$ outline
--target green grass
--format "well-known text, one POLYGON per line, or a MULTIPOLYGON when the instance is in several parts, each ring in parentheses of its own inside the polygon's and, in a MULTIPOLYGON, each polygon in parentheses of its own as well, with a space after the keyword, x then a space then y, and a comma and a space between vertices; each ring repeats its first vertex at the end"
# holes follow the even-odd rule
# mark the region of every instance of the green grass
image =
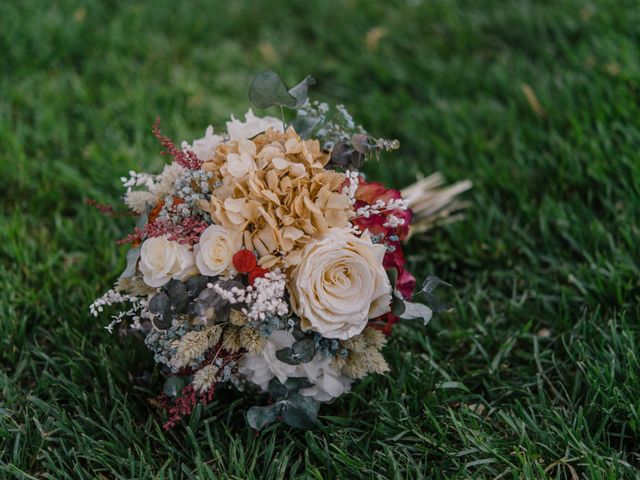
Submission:
POLYGON ((638 1, 484 1, 422 0, 349 1, 91 2, 0 1, 0 478, 556 478, 635 478, 640 462, 640 9, 638 1), (158 171, 163 162, 149 128, 159 114, 166 133, 177 139, 200 137, 208 123, 220 126, 230 113, 241 114, 247 107, 246 91, 253 74, 272 66, 291 84, 309 72, 317 78, 316 98, 345 103, 372 134, 401 139, 401 151, 367 167, 371 175, 396 187, 410 183, 418 172, 442 171, 450 181, 469 178, 475 182, 467 220, 412 242, 408 249, 414 272, 434 272, 454 285, 455 312, 438 317, 425 329, 412 324, 398 328, 386 351, 393 374, 366 378, 351 394, 322 409, 322 427, 303 433, 278 424, 256 434, 245 426, 243 412, 255 401, 224 393, 219 402, 195 413, 187 425, 165 434, 160 414, 146 401, 162 386, 157 371, 146 386, 134 380, 153 365, 139 339, 110 336, 87 312, 88 304, 108 287, 124 262, 124 249, 113 244, 131 227, 126 219, 107 220, 82 203, 86 197, 117 204, 121 191, 118 178, 130 169, 158 171), (377 26, 386 32, 375 48, 367 48, 366 35, 377 26), (522 85, 529 85, 543 110, 527 99, 522 85))

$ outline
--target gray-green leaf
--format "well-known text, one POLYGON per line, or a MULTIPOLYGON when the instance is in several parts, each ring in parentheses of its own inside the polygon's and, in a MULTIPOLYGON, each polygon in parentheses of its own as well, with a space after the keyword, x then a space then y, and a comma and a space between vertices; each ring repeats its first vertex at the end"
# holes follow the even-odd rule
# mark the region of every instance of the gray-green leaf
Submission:
POLYGON ((292 123, 294 129, 302 139, 309 139, 314 130, 319 124, 322 120, 320 118, 314 117, 307 115, 298 115, 292 123))
POLYGON ((428 324, 433 315, 433 311, 424 304, 404 301, 405 310, 400 316, 400 318, 405 319, 416 319, 421 318, 424 322, 424 326, 428 324))
POLYGON ((448 287, 452 286, 446 282, 438 277, 434 275, 428 275, 424 281, 422 288, 422 292, 427 293, 432 293, 439 285, 443 285, 448 287))
POLYGON ((163 393, 167 396, 173 398, 177 397, 182 391, 186 385, 186 382, 184 378, 177 376, 173 376, 166 379, 163 388, 163 393))
POLYGON ((265 109, 276 105, 294 108, 297 103, 297 99, 289 92, 278 74, 271 70, 267 70, 258 74, 253 80, 250 86, 248 95, 251 102, 256 108, 265 109))
POLYGON ((285 423, 295 428, 308 429, 316 425, 317 421, 317 416, 319 408, 319 403, 311 397, 303 396, 293 392, 286 401, 282 401, 283 406, 281 414, 285 423))
POLYGON ((141 250, 139 246, 131 249, 127 252, 126 257, 127 264, 125 269, 121 274, 119 278, 122 279, 130 278, 134 276, 136 272, 138 259, 140 258, 140 254, 141 250))
POLYGON ((315 79, 308 75, 305 79, 290 89, 288 93, 295 98, 296 102, 293 108, 297 109, 303 105, 306 101, 308 97, 308 91, 309 87, 315 84, 315 79))
POLYGON ((296 392, 301 388, 307 388, 313 385, 304 377, 289 377, 283 385, 275 376, 269 383, 268 388, 269 394, 275 399, 285 399, 291 392, 296 392))
POLYGON ((291 347, 287 347, 276 352, 276 357, 281 361, 290 365, 297 365, 301 363, 306 363, 312 360, 316 352, 315 342, 310 338, 305 338, 294 343, 291 347))
POLYGON ((246 415, 249 425, 256 430, 260 430, 264 427, 276 421, 280 413, 282 406, 279 402, 263 407, 256 406, 252 407, 248 410, 246 415))
POLYGON ((406 309, 404 300, 397 291, 394 290, 392 297, 391 309, 391 313, 396 316, 400 316, 404 313, 406 309))

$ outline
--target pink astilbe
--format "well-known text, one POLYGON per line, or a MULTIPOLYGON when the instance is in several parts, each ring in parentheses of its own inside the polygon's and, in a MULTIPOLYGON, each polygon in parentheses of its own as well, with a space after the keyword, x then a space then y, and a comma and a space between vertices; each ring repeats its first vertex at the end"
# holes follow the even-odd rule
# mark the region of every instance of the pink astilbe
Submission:
POLYGON ((183 388, 180 396, 176 398, 172 406, 168 407, 168 399, 164 396, 160 396, 164 398, 159 398, 159 403, 165 406, 169 415, 167 422, 163 426, 164 430, 168 430, 175 426, 183 417, 190 415, 193 410, 199 403, 205 406, 213 400, 215 392, 215 384, 211 386, 208 390, 202 393, 197 393, 191 384, 183 388))
POLYGON ((116 215, 116 213, 113 206, 105 204, 100 203, 93 199, 85 199, 85 204, 92 207, 96 209, 102 214, 106 216, 112 217, 116 215))
POLYGON ((125 237, 115 242, 118 245, 126 245, 124 244, 138 245, 141 243, 144 233, 142 229, 136 227, 132 233, 130 233, 125 237))
POLYGON ((166 151, 162 152, 163 155, 171 155, 176 163, 185 168, 192 170, 197 170, 202 166, 203 161, 199 159, 195 153, 189 150, 184 151, 176 147, 172 140, 170 138, 163 135, 160 130, 160 119, 158 116, 153 125, 152 130, 154 135, 159 141, 165 149, 166 151))
POLYGON ((187 245, 194 245, 198 243, 202 233, 209 225, 204 221, 189 217, 182 220, 179 224, 175 224, 168 220, 160 219, 148 224, 144 228, 144 238, 150 238, 168 235, 168 240, 187 245))

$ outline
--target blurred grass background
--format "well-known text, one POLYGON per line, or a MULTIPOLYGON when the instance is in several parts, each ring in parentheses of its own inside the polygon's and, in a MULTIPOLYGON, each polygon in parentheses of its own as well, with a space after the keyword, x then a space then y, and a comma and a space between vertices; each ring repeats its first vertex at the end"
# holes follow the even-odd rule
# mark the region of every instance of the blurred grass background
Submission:
POLYGON ((611 478, 637 478, 640 464, 639 232, 640 206, 640 4, 635 1, 409 0, 175 2, 7 0, 0 3, 0 478, 611 478), (118 178, 129 170, 159 171, 163 161, 149 127, 161 115, 165 132, 177 140, 201 137, 208 123, 221 127, 231 112, 240 116, 248 107, 246 92, 253 74, 271 66, 290 84, 311 73, 318 81, 313 97, 344 104, 372 134, 401 140, 401 151, 368 165, 368 174, 398 188, 438 169, 451 181, 469 178, 475 182, 467 220, 412 242, 407 249, 415 273, 433 272, 455 285, 455 312, 438 317, 425 329, 413 324, 398 328, 386 351, 393 374, 366 378, 351 394, 322 409, 322 428, 302 433, 277 424, 256 435, 244 425, 243 412, 253 402, 231 395, 195 414, 185 426, 165 434, 157 411, 146 401, 162 386, 156 372, 148 386, 136 379, 153 364, 138 339, 110 336, 86 309, 108 287, 124 262, 124 248, 113 245, 131 226, 126 218, 106 219, 84 204, 86 197, 117 204, 122 192, 118 178))

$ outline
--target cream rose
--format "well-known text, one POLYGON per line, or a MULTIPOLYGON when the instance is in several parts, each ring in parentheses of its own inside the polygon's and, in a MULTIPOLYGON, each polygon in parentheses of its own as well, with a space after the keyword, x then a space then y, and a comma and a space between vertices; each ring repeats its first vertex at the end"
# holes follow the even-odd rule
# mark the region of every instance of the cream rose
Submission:
POLYGON ((219 225, 211 225, 205 229, 200 238, 199 244, 195 246, 196 259, 195 259, 197 267, 201 274, 211 276, 221 275, 228 272, 231 265, 233 256, 242 246, 242 234, 240 231, 236 232, 231 232, 219 225))
POLYGON ((366 326, 368 319, 377 317, 389 311, 391 298, 391 286, 382 264, 385 251, 384 245, 373 244, 367 231, 359 238, 344 229, 330 229, 324 236, 307 244, 303 251, 300 263, 293 269, 289 284, 289 288, 293 310, 300 316, 302 329, 316 332, 327 338, 347 339, 362 332, 366 326))
POLYGON ((171 279, 185 280, 198 272, 195 268, 193 254, 189 247, 173 241, 168 240, 167 236, 146 239, 143 243, 141 249, 139 268, 143 275, 144 282, 151 287, 157 288, 165 284, 171 279))

